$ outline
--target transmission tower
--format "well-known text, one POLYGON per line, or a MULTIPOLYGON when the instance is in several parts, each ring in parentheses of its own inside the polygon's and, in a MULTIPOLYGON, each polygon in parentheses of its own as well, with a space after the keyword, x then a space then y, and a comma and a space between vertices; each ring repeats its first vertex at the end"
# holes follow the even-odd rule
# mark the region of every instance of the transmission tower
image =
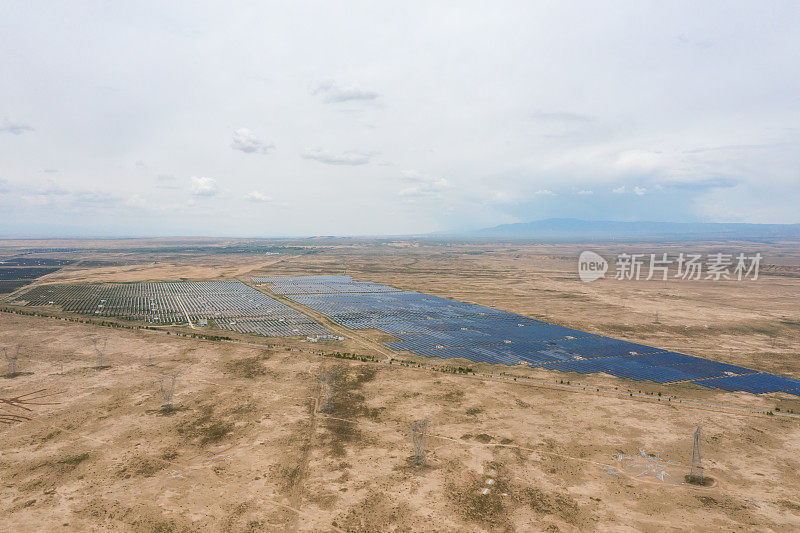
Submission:
POLYGON ((14 355, 10 355, 6 347, 2 348, 4 356, 7 361, 8 365, 8 369, 7 376, 12 377, 17 374, 17 364, 21 347, 21 344, 17 344, 14 355))
POLYGON ((700 446, 701 426, 699 423, 694 435, 694 439, 692 463, 690 473, 690 479, 699 481, 701 485, 703 482, 703 468, 701 464, 701 450, 700 446))
POLYGON ((414 463, 419 466, 425 466, 426 458, 425 438, 429 421, 427 418, 411 425, 411 430, 414 447, 414 463))
POLYGON ((334 403, 333 401, 335 381, 338 376, 338 372, 335 371, 324 374, 319 378, 322 385, 322 389, 324 400, 323 411, 329 413, 333 411, 334 403))
POLYGON ((160 384, 160 391, 163 397, 164 402, 162 406, 163 410, 169 412, 172 408, 172 400, 177 374, 161 378, 156 381, 160 384))
POLYGON ((104 354, 106 349, 108 338, 106 337, 103 342, 101 347, 99 339, 93 339, 94 345, 95 351, 96 349, 97 357, 96 368, 104 368, 104 354))

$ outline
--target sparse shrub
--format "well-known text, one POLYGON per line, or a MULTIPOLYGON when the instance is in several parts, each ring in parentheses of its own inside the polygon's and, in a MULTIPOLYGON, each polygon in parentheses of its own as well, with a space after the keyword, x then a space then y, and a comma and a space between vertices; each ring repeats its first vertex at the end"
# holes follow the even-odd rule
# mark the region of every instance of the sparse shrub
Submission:
POLYGON ((225 371, 239 378, 251 379, 260 376, 266 375, 267 371, 262 364, 262 361, 268 359, 268 356, 263 354, 256 356, 228 361, 224 363, 225 371))

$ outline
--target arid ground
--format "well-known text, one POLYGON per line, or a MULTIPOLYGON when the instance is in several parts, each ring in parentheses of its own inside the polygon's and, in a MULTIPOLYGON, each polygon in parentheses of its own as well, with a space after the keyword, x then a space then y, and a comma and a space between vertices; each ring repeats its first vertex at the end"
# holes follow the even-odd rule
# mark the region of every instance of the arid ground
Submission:
MULTIPOLYGON (((277 339, 226 333, 233 341, 192 338, 186 326, 143 329, 102 325, 52 309, 22 308, 1 301, 0 346, 22 345, 16 376, 0 378, 0 399, 44 390, 47 395, 28 411, 4 404, 0 414, 20 413, 30 418, 0 427, 0 530, 13 531, 589 531, 741 530, 790 531, 800 529, 800 401, 791 395, 731 393, 689 384, 662 385, 615 378, 394 354, 379 343, 388 337, 375 331, 351 332, 305 309, 347 339, 313 344, 301 338, 277 339), (708 487, 684 483, 692 461, 693 434, 701 423, 702 463, 708 487), (415 465, 411 425, 427 418, 424 467, 415 465), (93 339, 109 339, 103 368, 97 368, 93 339), (164 410, 161 383, 168 387, 176 374, 171 410, 164 410), (319 377, 334 374, 332 396, 326 398, 319 377), (470 373, 453 373, 451 369, 470 366, 470 373), (34 310, 48 316, 18 314, 34 310)), ((0 258, 16 256, 21 250, 75 248, 38 255, 80 259, 75 264, 38 279, 35 284, 107 281, 239 279, 249 284, 251 275, 340 274, 502 309, 590 331, 800 379, 800 247, 795 243, 692 243, 604 244, 458 243, 316 239, 278 242, 283 255, 218 252, 237 241, 189 240, 0 241, 0 258), (586 248, 610 257, 619 252, 762 252, 762 273, 756 281, 578 281, 576 256, 586 248)), ((208 336, 223 333, 206 327, 208 336)))

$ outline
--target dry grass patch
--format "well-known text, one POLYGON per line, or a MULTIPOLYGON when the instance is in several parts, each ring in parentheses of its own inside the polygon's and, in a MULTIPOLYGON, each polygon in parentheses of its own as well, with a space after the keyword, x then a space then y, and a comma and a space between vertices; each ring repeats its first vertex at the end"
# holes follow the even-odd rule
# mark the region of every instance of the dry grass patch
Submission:
POLYGON ((267 369, 263 366, 262 361, 269 360, 269 355, 265 354, 258 355, 224 362, 223 367, 225 372, 238 378, 249 379, 267 375, 268 373, 267 369))
POLYGON ((234 428, 234 423, 214 415, 214 407, 210 405, 200 405, 196 412, 192 413, 193 416, 187 420, 182 421, 178 426, 177 430, 180 435, 193 440, 201 447, 210 444, 214 444, 228 437, 234 428))

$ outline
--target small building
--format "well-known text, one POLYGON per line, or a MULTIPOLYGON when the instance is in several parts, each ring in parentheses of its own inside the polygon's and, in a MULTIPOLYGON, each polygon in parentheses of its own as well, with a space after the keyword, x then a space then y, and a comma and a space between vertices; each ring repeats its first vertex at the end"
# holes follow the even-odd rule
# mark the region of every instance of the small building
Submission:
POLYGON ((307 336, 307 340, 314 343, 321 341, 344 340, 345 337, 328 334, 325 335, 307 336))

